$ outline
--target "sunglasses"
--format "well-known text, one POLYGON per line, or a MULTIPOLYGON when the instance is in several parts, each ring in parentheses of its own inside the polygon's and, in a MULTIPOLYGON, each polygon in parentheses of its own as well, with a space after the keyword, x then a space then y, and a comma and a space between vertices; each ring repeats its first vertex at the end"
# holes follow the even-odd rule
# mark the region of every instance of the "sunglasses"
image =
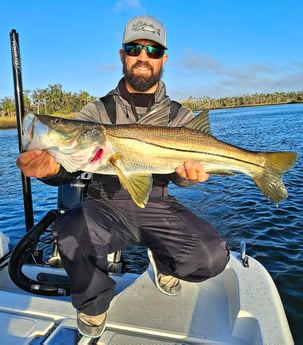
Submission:
POLYGON ((128 44, 124 44, 123 47, 124 50, 128 56, 136 57, 139 56, 142 50, 145 49, 147 56, 152 59, 159 59, 164 56, 165 49, 159 46, 148 45, 144 45, 135 43, 132 43, 128 44))

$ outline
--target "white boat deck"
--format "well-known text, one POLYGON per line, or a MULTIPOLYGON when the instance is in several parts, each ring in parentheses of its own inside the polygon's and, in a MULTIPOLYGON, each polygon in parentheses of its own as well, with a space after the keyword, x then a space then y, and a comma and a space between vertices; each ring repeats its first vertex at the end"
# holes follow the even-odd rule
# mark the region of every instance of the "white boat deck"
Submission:
POLYGON ((249 257, 249 268, 244 268, 236 253, 232 253, 231 261, 223 273, 205 282, 196 284, 183 282, 181 294, 176 297, 165 296, 154 286, 151 267, 140 277, 130 274, 113 276, 117 282, 116 295, 111 304, 104 334, 98 341, 79 336, 76 327, 76 315, 68 297, 47 297, 30 294, 19 289, 11 282, 5 268, 0 273, 0 330, 2 338, 1 344, 6 345, 15 344, 46 345, 89 344, 108 345, 163 345, 220 344, 249 345, 291 345, 293 342, 280 298, 275 286, 268 272, 255 260, 249 257))

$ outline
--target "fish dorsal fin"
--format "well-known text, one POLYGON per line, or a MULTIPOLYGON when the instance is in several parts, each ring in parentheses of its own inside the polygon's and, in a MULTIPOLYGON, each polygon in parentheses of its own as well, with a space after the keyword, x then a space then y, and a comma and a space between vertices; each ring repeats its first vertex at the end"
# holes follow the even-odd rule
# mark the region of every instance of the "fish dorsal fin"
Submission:
POLYGON ((120 182, 124 189, 128 191, 133 200, 139 207, 144 208, 148 201, 149 195, 152 189, 152 185, 153 181, 151 174, 128 173, 124 171, 123 166, 121 166, 120 161, 117 156, 118 155, 114 155, 110 160, 116 171, 120 182))
POLYGON ((209 111, 207 110, 202 110, 200 113, 187 123, 184 127, 191 129, 200 131, 207 134, 211 134, 209 119, 209 111))
POLYGON ((149 125, 151 124, 154 126, 167 126, 168 124, 169 115, 170 109, 169 107, 163 107, 163 108, 159 110, 157 109, 147 114, 141 118, 136 122, 139 124, 145 125, 149 125))

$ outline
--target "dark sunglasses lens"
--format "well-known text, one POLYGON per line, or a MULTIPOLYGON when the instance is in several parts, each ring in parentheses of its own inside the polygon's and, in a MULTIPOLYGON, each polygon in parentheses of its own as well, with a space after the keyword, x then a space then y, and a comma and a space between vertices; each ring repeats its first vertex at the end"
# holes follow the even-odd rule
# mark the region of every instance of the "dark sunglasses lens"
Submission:
POLYGON ((161 47, 149 46, 145 46, 148 57, 151 58, 156 59, 161 58, 164 54, 164 49, 160 48, 161 47))
POLYGON ((144 46, 140 44, 134 44, 136 45, 129 44, 125 44, 124 47, 125 52, 130 56, 135 56, 133 57, 139 56, 143 48, 145 48, 146 52, 148 57, 153 59, 157 59, 161 58, 164 54, 164 49, 160 48, 162 47, 157 47, 149 45, 148 46, 144 46))
POLYGON ((124 49, 127 54, 127 55, 132 56, 139 56, 139 55, 141 52, 143 48, 143 46, 141 45, 124 45, 124 49))

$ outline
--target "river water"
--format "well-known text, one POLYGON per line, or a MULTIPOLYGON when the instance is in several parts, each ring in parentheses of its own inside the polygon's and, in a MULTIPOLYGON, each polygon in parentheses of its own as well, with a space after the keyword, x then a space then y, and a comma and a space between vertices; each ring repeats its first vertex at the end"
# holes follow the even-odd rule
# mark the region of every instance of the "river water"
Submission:
MULTIPOLYGON (((171 192, 196 213, 214 225, 226 239, 231 250, 238 250, 241 239, 246 241, 248 254, 261 262, 271 274, 279 290, 296 344, 303 344, 303 213, 302 209, 303 193, 302 177, 303 173, 303 104, 292 105, 267 106, 210 111, 210 120, 212 132, 217 138, 246 149, 268 151, 289 150, 298 152, 299 157, 293 169, 285 174, 284 181, 289 193, 289 198, 278 205, 266 200, 249 178, 241 174, 231 177, 211 176, 207 183, 200 184, 188 189, 171 186, 171 192)), ((15 166, 18 147, 16 130, 1 130, 0 135, 2 150, 0 173, 0 230, 9 236, 13 247, 25 232, 21 179, 19 170, 15 166)), ((56 207, 57 197, 57 190, 32 178, 32 187, 35 223, 50 209, 56 207)), ((145 253, 140 247, 123 253, 127 268, 131 271, 141 272, 147 265, 145 253)))

